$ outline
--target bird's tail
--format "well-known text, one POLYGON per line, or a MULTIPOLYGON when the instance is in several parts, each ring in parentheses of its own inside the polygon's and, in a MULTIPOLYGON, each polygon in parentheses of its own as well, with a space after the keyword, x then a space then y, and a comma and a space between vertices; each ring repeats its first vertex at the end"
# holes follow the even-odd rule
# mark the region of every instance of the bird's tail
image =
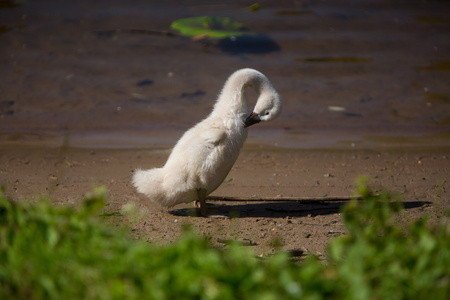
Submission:
POLYGON ((158 202, 162 201, 161 197, 164 193, 163 194, 161 190, 162 186, 162 168, 156 168, 148 170, 141 170, 139 169, 134 172, 132 182, 137 191, 144 194, 149 197, 153 201, 158 202))

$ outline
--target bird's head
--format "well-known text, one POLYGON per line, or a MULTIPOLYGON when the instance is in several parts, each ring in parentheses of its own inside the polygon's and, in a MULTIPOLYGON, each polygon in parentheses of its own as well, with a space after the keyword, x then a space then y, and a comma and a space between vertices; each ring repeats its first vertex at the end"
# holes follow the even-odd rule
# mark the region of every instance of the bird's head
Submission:
POLYGON ((274 89, 269 89, 271 90, 265 92, 260 95, 253 111, 244 122, 246 128, 254 124, 258 123, 262 121, 269 121, 274 119, 278 117, 281 112, 282 105, 282 101, 279 95, 274 89))

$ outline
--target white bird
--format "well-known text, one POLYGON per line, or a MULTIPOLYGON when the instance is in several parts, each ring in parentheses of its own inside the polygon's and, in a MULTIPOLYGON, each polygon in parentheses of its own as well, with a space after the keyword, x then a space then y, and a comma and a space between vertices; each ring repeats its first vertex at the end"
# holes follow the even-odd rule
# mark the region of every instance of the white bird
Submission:
POLYGON ((234 72, 227 80, 210 115, 185 133, 174 147, 164 167, 147 170, 135 170, 133 177, 133 184, 139 192, 144 194, 152 201, 168 207, 181 203, 193 202, 200 206, 201 215, 206 216, 207 212, 205 200, 207 196, 219 187, 226 177, 237 159, 241 148, 247 136, 247 127, 262 121, 269 121, 276 118, 281 113, 282 100, 267 78, 261 73, 253 69, 246 68, 234 72), (245 93, 246 87, 252 87, 259 95, 253 112, 249 114, 245 93))

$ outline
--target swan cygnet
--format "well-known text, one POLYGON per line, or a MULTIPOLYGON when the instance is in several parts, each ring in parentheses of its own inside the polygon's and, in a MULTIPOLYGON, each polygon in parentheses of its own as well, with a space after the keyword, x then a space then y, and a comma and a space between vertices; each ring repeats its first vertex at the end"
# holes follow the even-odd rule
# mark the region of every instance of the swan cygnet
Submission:
POLYGON ((238 157, 241 148, 247 136, 247 127, 262 121, 269 121, 276 118, 281 112, 282 102, 280 97, 265 75, 253 69, 246 68, 237 71, 230 76, 226 82, 210 115, 205 119, 184 133, 173 149, 165 165, 161 168, 155 168, 148 170, 135 170, 132 181, 138 192, 145 194, 150 200, 163 206, 170 207, 180 203, 195 202, 203 216, 207 216, 206 197, 215 190, 225 179, 238 157), (247 87, 252 87, 259 95, 254 109, 250 114, 245 97, 245 91, 247 87))

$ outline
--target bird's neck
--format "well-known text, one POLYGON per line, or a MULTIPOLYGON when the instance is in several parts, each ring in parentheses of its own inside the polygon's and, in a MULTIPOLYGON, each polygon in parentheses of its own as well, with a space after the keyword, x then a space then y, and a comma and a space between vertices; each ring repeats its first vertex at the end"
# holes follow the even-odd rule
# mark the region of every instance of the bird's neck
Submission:
POLYGON ((262 91, 265 77, 260 73, 250 69, 245 69, 235 73, 227 80, 214 108, 213 113, 217 113, 219 115, 233 115, 241 119, 248 115, 249 111, 247 101, 245 95, 245 91, 248 87, 252 87, 259 95, 262 91))

